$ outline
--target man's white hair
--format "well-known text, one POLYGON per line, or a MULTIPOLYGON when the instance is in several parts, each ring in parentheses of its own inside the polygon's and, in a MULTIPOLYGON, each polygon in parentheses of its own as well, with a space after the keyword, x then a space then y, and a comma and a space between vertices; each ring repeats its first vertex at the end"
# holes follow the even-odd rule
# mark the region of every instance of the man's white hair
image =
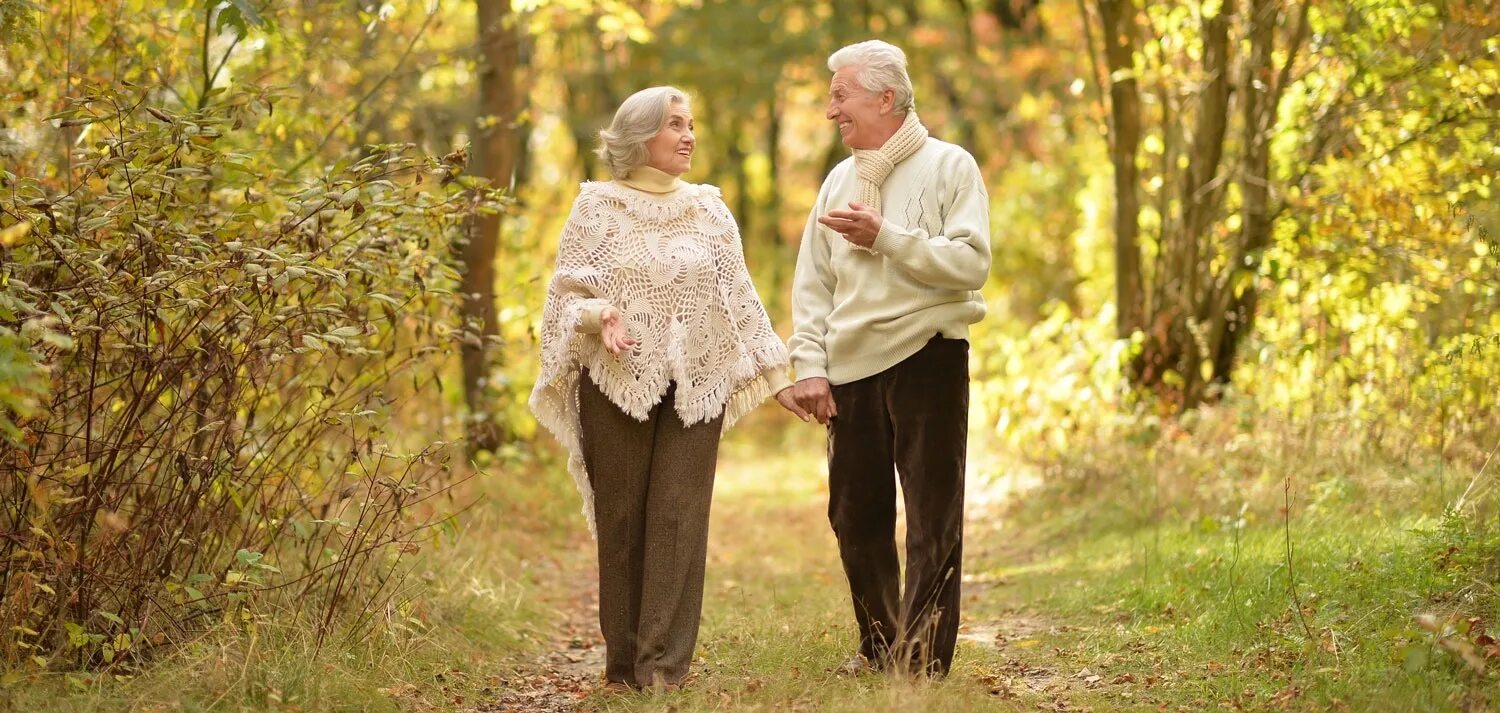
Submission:
POLYGON ((877 94, 890 88, 895 94, 894 109, 902 114, 914 111, 914 92, 908 72, 906 55, 900 48, 881 40, 870 40, 843 47, 830 55, 827 62, 829 70, 835 73, 850 66, 856 68, 855 79, 867 91, 877 94))
POLYGON ((657 135, 664 127, 671 106, 678 103, 687 108, 690 104, 688 96, 680 90, 670 86, 659 86, 641 90, 628 97, 618 109, 610 126, 599 133, 600 145, 596 152, 614 178, 627 178, 634 170, 647 163, 649 158, 646 143, 657 135))

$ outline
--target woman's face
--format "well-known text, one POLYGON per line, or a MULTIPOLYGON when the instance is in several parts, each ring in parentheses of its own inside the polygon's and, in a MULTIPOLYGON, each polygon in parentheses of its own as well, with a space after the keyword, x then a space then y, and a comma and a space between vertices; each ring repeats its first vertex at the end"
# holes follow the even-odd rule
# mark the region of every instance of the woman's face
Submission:
POLYGON ((691 111, 682 103, 674 102, 669 107, 665 123, 657 135, 648 141, 646 145, 648 156, 647 165, 674 176, 681 176, 691 168, 691 159, 695 148, 694 125, 691 111))

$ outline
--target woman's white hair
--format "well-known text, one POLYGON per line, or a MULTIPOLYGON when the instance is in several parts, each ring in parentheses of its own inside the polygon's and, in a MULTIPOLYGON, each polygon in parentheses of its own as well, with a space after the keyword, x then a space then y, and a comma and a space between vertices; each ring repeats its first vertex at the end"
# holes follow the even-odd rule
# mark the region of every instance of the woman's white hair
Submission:
POLYGON ((673 104, 690 105, 689 97, 680 90, 670 86, 659 86, 641 90, 628 97, 617 110, 610 126, 599 133, 600 145, 596 152, 614 178, 625 178, 648 161, 647 142, 658 134, 666 123, 670 108, 673 104))
POLYGON ((915 110, 912 82, 907 71, 907 61, 905 53, 898 47, 880 40, 869 40, 840 48, 830 56, 827 63, 829 70, 835 73, 850 66, 856 68, 855 79, 867 91, 877 94, 890 88, 895 94, 894 109, 902 115, 915 110))

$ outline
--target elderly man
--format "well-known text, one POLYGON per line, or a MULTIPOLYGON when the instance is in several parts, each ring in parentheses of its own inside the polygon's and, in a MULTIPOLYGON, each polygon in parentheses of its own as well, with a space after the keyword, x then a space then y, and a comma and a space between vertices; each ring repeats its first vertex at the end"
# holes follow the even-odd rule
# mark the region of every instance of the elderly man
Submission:
POLYGON ((851 664, 940 676, 950 670, 958 628, 968 399, 968 326, 983 318, 986 307, 978 291, 986 281, 991 260, 987 192, 974 158, 962 148, 930 137, 916 115, 905 53, 887 42, 867 41, 839 49, 827 60, 832 76, 827 114, 854 155, 836 166, 823 183, 803 234, 793 285, 794 333, 789 342, 796 383, 777 394, 778 402, 801 418, 826 424, 829 435, 829 514, 851 591, 860 637, 860 655, 851 664), (896 474, 900 477, 907 515, 907 565, 903 595, 895 539, 896 474))

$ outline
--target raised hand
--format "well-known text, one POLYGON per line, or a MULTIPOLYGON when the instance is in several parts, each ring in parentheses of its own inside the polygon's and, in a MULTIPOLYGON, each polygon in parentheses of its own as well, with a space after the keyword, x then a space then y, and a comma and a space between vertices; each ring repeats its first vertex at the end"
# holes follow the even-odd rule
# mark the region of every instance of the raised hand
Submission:
POLYGON ((817 219, 820 223, 839 233, 847 240, 856 245, 867 248, 872 247, 883 223, 882 216, 864 205, 856 202, 851 202, 848 210, 832 210, 817 219))
POLYGON ((616 356, 637 346, 636 340, 628 336, 621 314, 616 307, 606 307, 601 316, 600 321, 601 327, 600 338, 609 354, 616 356))

